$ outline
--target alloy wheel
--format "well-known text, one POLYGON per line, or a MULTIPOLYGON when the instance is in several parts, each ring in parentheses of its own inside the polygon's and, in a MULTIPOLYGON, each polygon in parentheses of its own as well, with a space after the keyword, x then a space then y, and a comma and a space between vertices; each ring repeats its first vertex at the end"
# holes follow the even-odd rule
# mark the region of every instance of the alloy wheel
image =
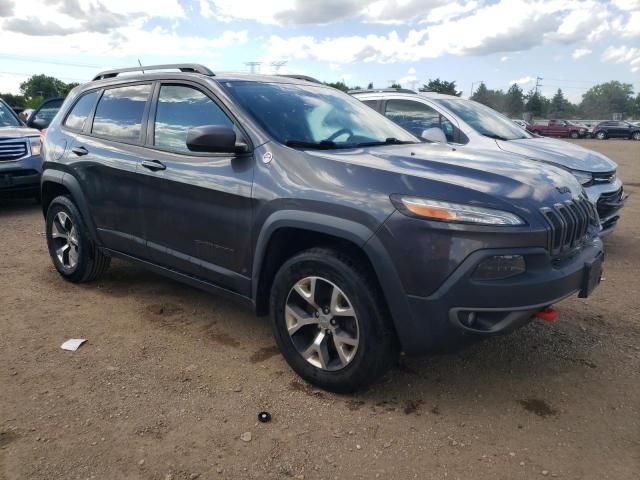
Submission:
POLYGON ((60 211, 55 215, 51 228, 51 236, 53 243, 56 256, 58 260, 65 269, 74 269, 78 263, 79 253, 79 242, 76 228, 70 216, 65 211, 60 211))
POLYGON ((303 278, 290 289, 285 306, 285 324, 293 345, 301 356, 314 367, 329 371, 336 371, 345 368, 355 357, 359 344, 359 332, 358 319, 352 304, 346 295, 337 285, 326 279, 316 276, 303 278))

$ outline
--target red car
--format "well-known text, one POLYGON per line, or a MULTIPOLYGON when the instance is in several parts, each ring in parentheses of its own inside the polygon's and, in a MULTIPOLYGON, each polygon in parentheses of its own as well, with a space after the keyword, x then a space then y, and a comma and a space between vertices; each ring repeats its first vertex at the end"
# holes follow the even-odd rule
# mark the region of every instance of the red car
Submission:
POLYGON ((527 130, 535 134, 545 136, 552 136, 576 138, 581 138, 588 135, 588 130, 586 127, 564 120, 549 120, 547 124, 539 123, 532 124, 527 126, 527 130))

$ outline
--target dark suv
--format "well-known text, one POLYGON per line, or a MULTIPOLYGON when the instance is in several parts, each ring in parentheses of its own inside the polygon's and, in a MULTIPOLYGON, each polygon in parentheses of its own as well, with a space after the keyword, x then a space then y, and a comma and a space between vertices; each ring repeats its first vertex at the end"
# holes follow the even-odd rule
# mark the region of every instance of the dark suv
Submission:
POLYGON ((596 139, 604 140, 610 138, 623 138, 636 140, 640 140, 640 127, 631 123, 622 121, 607 121, 598 123, 593 129, 592 134, 596 139))
POLYGON ((11 108, 0 98, 0 196, 32 196, 38 198, 40 191, 40 176, 42 168, 41 147, 41 142, 38 130, 27 128, 11 108))
POLYGON ((585 298, 599 282, 603 254, 596 211, 571 173, 498 153, 484 154, 423 142, 357 100, 330 87, 301 79, 237 74, 216 74, 199 65, 177 65, 178 74, 144 66, 145 74, 121 76, 122 70, 101 73, 91 82, 74 89, 46 133, 42 193, 49 253, 58 272, 71 282, 91 281, 106 270, 112 257, 126 259, 183 282, 240 300, 254 308, 258 315, 270 314, 276 341, 287 362, 303 378, 329 390, 347 392, 371 383, 391 365, 400 350, 410 354, 449 349, 469 340, 516 329, 554 303, 577 292, 585 298))

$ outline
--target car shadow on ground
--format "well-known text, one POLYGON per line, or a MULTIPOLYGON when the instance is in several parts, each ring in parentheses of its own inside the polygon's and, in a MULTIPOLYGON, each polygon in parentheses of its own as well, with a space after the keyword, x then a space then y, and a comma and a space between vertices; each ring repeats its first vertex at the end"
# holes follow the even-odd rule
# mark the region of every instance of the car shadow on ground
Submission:
POLYGON ((549 398, 557 397, 562 386, 559 380, 568 372, 590 373, 600 368, 591 356, 600 340, 594 332, 572 320, 574 313, 569 307, 566 312, 569 321, 552 324, 534 321, 520 330, 509 335, 493 337, 454 353, 419 357, 400 357, 398 364, 381 380, 365 391, 350 395, 336 395, 319 390, 305 383, 289 370, 279 353, 271 336, 269 318, 257 318, 251 311, 228 299, 207 293, 123 262, 115 261, 113 266, 99 281, 82 287, 99 289, 106 296, 117 298, 133 295, 139 303, 140 316, 150 327, 184 332, 196 339, 205 338, 205 347, 231 349, 243 359, 243 368, 249 371, 258 363, 274 376, 270 388, 297 391, 319 399, 331 398, 346 402, 346 407, 356 409, 365 406, 378 412, 385 410, 416 414, 420 412, 438 415, 453 400, 468 408, 488 397, 498 406, 523 408, 541 416, 553 415, 559 407, 549 398))
POLYGON ((25 213, 37 211, 42 207, 33 199, 25 198, 4 198, 0 197, 0 217, 7 216, 7 217, 14 216, 18 216, 25 213))

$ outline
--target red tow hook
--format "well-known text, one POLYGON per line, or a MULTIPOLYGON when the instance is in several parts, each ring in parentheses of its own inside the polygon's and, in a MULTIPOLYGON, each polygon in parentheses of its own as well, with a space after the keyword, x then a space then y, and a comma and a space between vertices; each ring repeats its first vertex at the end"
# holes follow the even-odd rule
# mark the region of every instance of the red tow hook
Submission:
POLYGON ((548 307, 536 313, 535 316, 537 318, 544 321, 553 321, 557 318, 558 314, 557 310, 551 307, 548 307))

